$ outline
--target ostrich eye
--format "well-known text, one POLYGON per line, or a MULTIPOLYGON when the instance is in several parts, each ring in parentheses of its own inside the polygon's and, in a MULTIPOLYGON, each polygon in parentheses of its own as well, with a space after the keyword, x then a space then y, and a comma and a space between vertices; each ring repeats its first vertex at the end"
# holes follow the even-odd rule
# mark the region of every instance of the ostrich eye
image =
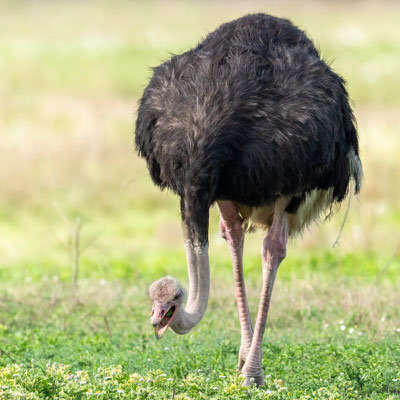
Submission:
POLYGON ((175 301, 179 299, 180 298, 180 294, 179 294, 175 295, 175 297, 173 299, 173 301, 175 301))

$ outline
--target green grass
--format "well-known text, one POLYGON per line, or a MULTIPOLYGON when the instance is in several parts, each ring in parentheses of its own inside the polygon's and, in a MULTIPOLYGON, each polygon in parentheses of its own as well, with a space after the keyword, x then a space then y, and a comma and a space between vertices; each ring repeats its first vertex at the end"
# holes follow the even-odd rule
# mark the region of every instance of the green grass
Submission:
MULTIPOLYGON (((68 365, 56 363, 43 365, 33 360, 22 366, 15 365, 0 369, 0 375, 4 381, 1 393, 6 396, 14 393, 31 399, 48 398, 70 399, 95 397, 103 399, 130 398, 146 399, 151 397, 157 399, 173 398, 173 393, 176 399, 203 398, 226 399, 279 399, 334 398, 348 399, 367 398, 382 399, 393 398, 400 393, 400 379, 388 371, 400 367, 391 357, 400 357, 399 351, 389 340, 372 345, 367 341, 343 344, 338 343, 322 344, 309 343, 302 345, 280 342, 264 347, 264 357, 279 360, 266 366, 269 372, 263 389, 241 387, 242 380, 238 373, 221 365, 220 358, 231 361, 235 348, 230 341, 224 341, 213 345, 211 351, 191 346, 172 346, 167 351, 174 353, 185 350, 180 356, 172 356, 164 370, 156 369, 148 373, 149 363, 144 360, 138 360, 139 365, 111 366, 102 365, 90 373, 83 369, 77 370, 68 365)), ((130 350, 132 354, 143 353, 143 349, 148 349, 144 342, 138 348, 130 350)))
MULTIPOLYGON (((37 2, 0 0, 0 295, 0 399, 82 399, 89 398, 224 399, 228 398, 281 399, 400 399, 400 260, 399 256, 400 194, 398 153, 400 133, 398 60, 400 56, 400 8, 393 3, 268 2, 208 2, 180 1, 158 2, 105 1, 37 2), (218 211, 213 207, 210 222, 211 297, 204 321, 189 334, 180 338, 169 331, 161 341, 156 341, 149 322, 150 304, 145 292, 152 281, 165 274, 174 275, 187 287, 187 276, 180 227, 178 201, 172 194, 158 191, 152 184, 143 162, 134 155, 132 136, 136 103, 150 75, 150 66, 187 49, 221 23, 256 10, 290 18, 313 37, 323 56, 346 79, 358 122, 365 183, 360 197, 351 201, 350 213, 338 248, 331 248, 339 231, 346 207, 335 217, 291 243, 275 285, 263 348, 263 368, 267 376, 265 389, 244 389, 235 368, 240 337, 227 244, 218 235, 218 211), (78 217, 81 223, 78 285, 72 285, 74 272, 71 247, 78 217)), ((259 248, 264 235, 257 233, 246 236, 245 273, 252 315, 256 313, 261 282, 259 248)))
MULTIPOLYGON (((97 281, 93 276, 81 280, 77 288, 52 276, 42 277, 41 281, 15 283, 2 287, 0 299, 1 312, 0 327, 0 383, 5 398, 11 398, 11 393, 19 393, 20 398, 61 398, 70 399, 91 397, 90 391, 100 398, 146 398, 150 392, 158 399, 171 398, 173 388, 177 398, 227 398, 305 398, 309 396, 323 399, 361 398, 376 399, 397 398, 400 393, 400 330, 398 305, 400 298, 393 286, 398 286, 398 278, 389 273, 377 281, 376 264, 370 259, 371 268, 362 278, 350 268, 356 263, 369 263, 361 256, 338 259, 328 255, 309 258, 300 272, 295 262, 283 263, 276 285, 263 347, 263 367, 267 377, 266 388, 249 390, 240 387, 241 378, 235 371, 240 335, 228 262, 213 265, 213 283, 209 307, 203 322, 188 335, 180 337, 168 332, 161 341, 156 341, 148 320, 150 305, 146 293, 147 284, 157 274, 153 272, 136 279, 130 275, 129 265, 119 266, 127 274, 122 277, 116 275, 97 281)), ((259 293, 258 271, 249 268, 247 272, 251 310, 255 312, 259 293)), ((177 275, 183 277, 183 271, 177 271, 177 275)), ((398 268, 397 261, 390 268, 398 268)))

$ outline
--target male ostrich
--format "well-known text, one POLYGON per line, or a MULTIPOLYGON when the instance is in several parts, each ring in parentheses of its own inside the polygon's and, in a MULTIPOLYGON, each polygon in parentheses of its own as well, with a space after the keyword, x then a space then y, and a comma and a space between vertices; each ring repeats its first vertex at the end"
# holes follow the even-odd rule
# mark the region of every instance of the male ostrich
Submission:
POLYGON ((238 367, 245 377, 244 385, 265 383, 261 365, 262 353, 261 348, 274 281, 279 265, 285 257, 288 237, 298 234, 308 225, 331 210, 333 204, 342 202, 348 192, 351 179, 355 182, 355 193, 360 190, 362 173, 356 128, 343 79, 329 68, 306 35, 289 21, 263 14, 245 16, 220 26, 193 49, 173 57, 156 68, 140 102, 136 126, 136 146, 140 155, 145 158, 152 180, 162 189, 167 188, 179 195, 189 278, 189 293, 185 308, 183 304, 185 292, 175 279, 166 276, 151 285, 149 292, 152 303, 151 321, 157 338, 161 338, 169 326, 177 334, 185 334, 200 322, 206 310, 209 294, 208 229, 210 206, 217 202, 220 213, 220 230, 229 247, 234 273, 238 311, 242 334, 238 367), (268 231, 261 248, 263 282, 258 314, 253 328, 246 296, 242 257, 245 232, 252 226, 268 231))

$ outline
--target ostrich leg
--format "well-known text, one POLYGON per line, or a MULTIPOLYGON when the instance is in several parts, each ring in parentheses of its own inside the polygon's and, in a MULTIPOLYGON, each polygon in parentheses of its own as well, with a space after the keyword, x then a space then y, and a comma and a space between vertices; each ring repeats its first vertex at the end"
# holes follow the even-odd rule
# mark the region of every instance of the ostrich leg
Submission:
POLYGON ((253 335, 253 330, 252 323, 247 300, 243 272, 243 257, 244 235, 244 231, 242 227, 242 220, 238 213, 234 203, 227 201, 219 201, 218 206, 221 214, 220 225, 221 236, 227 241, 231 256, 235 281, 237 302, 239 318, 241 326, 241 344, 239 354, 238 369, 241 370, 245 362, 251 343, 253 335))
POLYGON ((279 198, 275 204, 273 222, 267 235, 263 242, 261 253, 262 257, 263 281, 260 303, 253 336, 249 352, 242 370, 245 377, 244 386, 250 386, 253 382, 259 386, 264 385, 264 377, 261 366, 262 356, 262 351, 261 347, 266 324, 270 301, 273 287, 278 268, 280 264, 286 255, 286 246, 288 238, 288 214, 284 211, 290 200, 283 198, 279 198))

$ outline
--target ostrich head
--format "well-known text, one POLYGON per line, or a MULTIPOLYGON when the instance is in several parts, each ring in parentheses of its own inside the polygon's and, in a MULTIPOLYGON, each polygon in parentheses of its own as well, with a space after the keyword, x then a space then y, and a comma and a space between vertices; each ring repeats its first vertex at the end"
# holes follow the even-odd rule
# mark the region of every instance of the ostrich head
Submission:
POLYGON ((174 321, 181 310, 182 304, 186 295, 185 291, 177 280, 168 276, 160 279, 151 284, 149 291, 149 295, 152 302, 152 310, 150 318, 150 321, 154 328, 156 338, 160 339, 167 330, 169 326, 173 329, 174 325, 174 321))

